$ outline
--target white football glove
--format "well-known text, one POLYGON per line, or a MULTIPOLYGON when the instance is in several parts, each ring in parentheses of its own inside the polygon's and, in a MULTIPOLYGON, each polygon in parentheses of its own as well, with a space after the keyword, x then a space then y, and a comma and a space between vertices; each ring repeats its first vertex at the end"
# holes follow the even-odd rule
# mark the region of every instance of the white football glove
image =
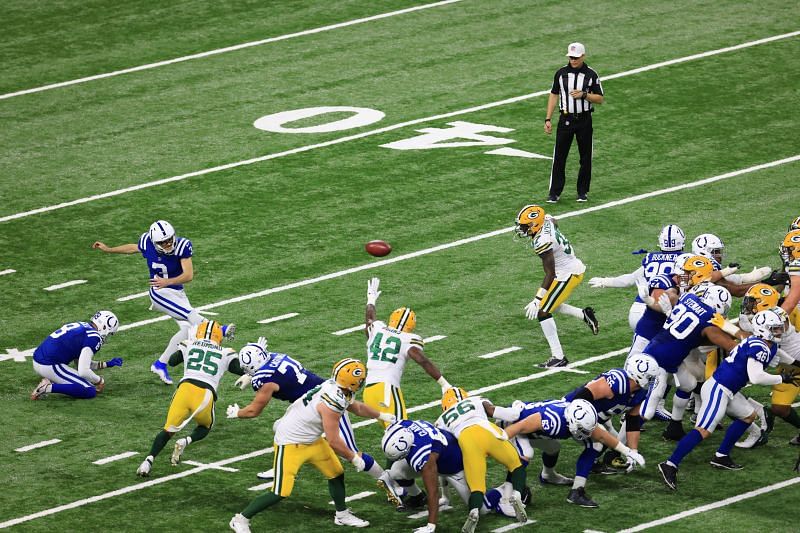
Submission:
POLYGON ((255 344, 260 347, 260 348, 266 352, 267 351, 268 343, 267 338, 263 336, 262 336, 258 338, 258 340, 253 344, 255 344))
POLYGON ((672 304, 668 294, 664 291, 659 297, 658 304, 662 311, 665 315, 669 315, 672 310, 672 304))
POLYGON ((234 404, 232 405, 228 405, 226 411, 227 418, 238 418, 238 414, 239 408, 238 404, 234 404))
POLYGON ((364 459, 357 452, 351 462, 355 468, 356 472, 360 472, 364 471, 366 465, 364 459))
POLYGON ((234 382, 234 386, 239 388, 243 390, 251 384, 253 377, 248 374, 243 374, 234 382))
POLYGON ((642 279, 637 279, 636 284, 637 292, 640 298, 641 299, 646 302, 646 298, 651 298, 650 295, 649 281, 642 279))
POLYGON ((721 273, 723 277, 727 277, 737 272, 739 268, 738 266, 730 266, 721 269, 721 273))
POLYGON ((529 320, 533 320, 537 318, 540 309, 541 303, 541 299, 536 298, 528 304, 525 308, 526 316, 529 320))
POLYGON ((589 280, 589 283, 590 287, 595 288, 602 288, 606 287, 605 283, 606 283, 607 278, 599 277, 594 277, 589 280))
POLYGON ((378 277, 374 277, 368 281, 367 298, 367 305, 375 305, 379 296, 380 296, 381 292, 379 289, 380 281, 378 277))
POLYGON ((428 523, 426 526, 424 526, 417 528, 413 530, 413 533, 434 533, 436 528, 435 524, 428 523))
POLYGON ((627 465, 626 472, 631 472, 636 466, 643 467, 645 466, 645 460, 643 456, 635 450, 630 450, 630 452, 626 458, 627 465))
POLYGON ((393 414, 382 412, 381 412, 378 418, 380 420, 387 422, 391 424, 395 423, 397 420, 396 416, 393 414))

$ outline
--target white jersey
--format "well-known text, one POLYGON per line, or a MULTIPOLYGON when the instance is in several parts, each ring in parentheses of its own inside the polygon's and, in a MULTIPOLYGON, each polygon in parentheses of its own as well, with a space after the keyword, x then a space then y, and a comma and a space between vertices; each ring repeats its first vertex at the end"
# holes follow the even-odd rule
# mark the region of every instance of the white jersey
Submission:
POLYGON ((367 349, 367 370, 366 385, 383 382, 399 388, 404 368, 409 357, 408 352, 410 348, 415 347, 423 349, 424 343, 420 336, 412 333, 405 333, 389 327, 383 321, 373 321, 368 332, 367 349))
POLYGON ((324 432, 321 416, 317 409, 318 405, 322 404, 336 413, 343 414, 355 399, 353 394, 346 394, 333 380, 329 379, 312 389, 292 403, 283 416, 275 424, 274 429, 275 433, 274 440, 277 445, 298 444, 310 444, 319 439, 324 432))
POLYGON ((499 438, 499 428, 491 424, 486 413, 483 405, 484 399, 478 396, 473 396, 464 399, 452 406, 439 417, 435 424, 436 427, 448 430, 458 438, 463 430, 471 426, 478 425, 483 427, 494 434, 499 438))
POLYGON ((574 251, 569 241, 558 229, 551 218, 546 218, 545 222, 541 230, 532 238, 532 246, 536 254, 540 255, 548 251, 552 250, 554 258, 556 278, 560 281, 564 281, 571 275, 578 275, 584 273, 586 269, 585 265, 575 256, 574 251))
POLYGON ((203 339, 197 339, 192 342, 182 341, 178 346, 183 355, 184 371, 182 381, 189 379, 209 384, 216 393, 223 375, 228 369, 232 361, 237 360, 237 353, 229 348, 223 348, 213 343, 203 339))

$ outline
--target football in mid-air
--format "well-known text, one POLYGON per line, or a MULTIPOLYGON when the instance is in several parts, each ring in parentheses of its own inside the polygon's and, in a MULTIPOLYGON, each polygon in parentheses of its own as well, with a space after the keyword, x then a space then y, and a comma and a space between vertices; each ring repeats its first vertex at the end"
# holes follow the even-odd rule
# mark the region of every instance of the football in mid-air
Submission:
POLYGON ((382 257, 388 255, 392 250, 391 245, 386 242, 382 240, 374 240, 369 242, 365 246, 365 250, 371 255, 377 257, 382 257))

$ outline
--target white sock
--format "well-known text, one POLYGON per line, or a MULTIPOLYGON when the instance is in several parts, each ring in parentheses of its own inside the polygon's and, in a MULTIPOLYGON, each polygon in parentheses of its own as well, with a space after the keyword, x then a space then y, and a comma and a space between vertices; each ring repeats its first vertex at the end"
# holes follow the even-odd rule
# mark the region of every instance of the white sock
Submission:
POLYGON ((372 467, 365 472, 376 479, 380 478, 384 473, 384 469, 378 465, 377 461, 374 461, 372 467))
POLYGON ((420 488, 415 483, 407 487, 403 487, 403 489, 405 489, 407 495, 410 496, 416 496, 420 494, 421 492, 420 488))
POLYGON ((584 487, 585 487, 587 479, 587 478, 580 476, 575 476, 574 479, 572 488, 574 489, 578 489, 584 487))
POLYGON ((688 398, 681 398, 675 395, 672 401, 672 419, 675 421, 682 421, 686 408, 688 404, 689 400, 688 398))
POLYGON ((187 445, 191 444, 192 440, 191 436, 186 436, 188 437, 185 437, 186 446, 189 446, 187 445))
POLYGON ((551 317, 540 322, 540 325, 548 343, 549 344, 552 356, 558 359, 563 359, 564 355, 558 335, 557 327, 554 319, 551 317))
POLYGON ((582 308, 579 308, 566 303, 563 303, 553 311, 555 312, 567 315, 578 319, 583 320, 584 316, 582 308))
POLYGON ((181 325, 179 330, 172 337, 163 353, 159 357, 159 361, 165 364, 167 364, 171 355, 178 350, 179 343, 188 338, 188 324, 185 326, 181 325))

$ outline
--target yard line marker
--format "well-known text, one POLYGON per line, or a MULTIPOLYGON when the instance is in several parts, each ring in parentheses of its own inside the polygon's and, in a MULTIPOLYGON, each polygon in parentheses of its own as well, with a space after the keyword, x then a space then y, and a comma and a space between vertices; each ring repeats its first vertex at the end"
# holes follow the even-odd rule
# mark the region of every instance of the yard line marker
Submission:
POLYGON ((272 488, 274 483, 272 482, 267 482, 269 483, 265 483, 258 485, 250 487, 248 490, 253 491, 261 491, 265 490, 270 489, 272 488))
POLYGON ((423 339, 423 343, 428 343, 433 342, 447 338, 447 336, 443 335, 434 335, 423 339))
MULTIPOLYGON (((102 199, 113 197, 131 192, 204 175, 262 162, 333 145, 377 135, 415 125, 476 112, 518 102, 545 95, 550 93, 549 89, 463 109, 408 121, 331 140, 258 157, 217 166, 157 180, 61 203, 0 217, 0 223, 102 199)), ((659 68, 771 42, 800 35, 800 31, 795 31, 737 45, 661 62, 606 76, 606 80, 620 78, 659 68)))
POLYGON ((300 314, 296 312, 292 312, 294 313, 289 313, 282 315, 277 316, 258 321, 259 324, 265 324, 279 321, 294 317, 300 314))
POLYGON ((149 292, 145 291, 140 293, 133 294, 126 296, 121 297, 116 299, 116 301, 120 302, 127 301, 139 298, 148 296, 149 292))
POLYGON ((83 284, 87 282, 87 280, 74 280, 46 287, 42 290, 49 291, 53 291, 72 286, 77 285, 83 284))
POLYGON ((205 310, 198 310, 198 313, 202 315, 215 316, 219 315, 219 313, 205 310))
POLYGON ((787 480, 734 496, 709 504, 704 505, 685 511, 678 513, 653 521, 641 524, 628 529, 621 530, 617 533, 631 533, 636 532, 666 524, 691 516, 719 508, 751 498, 800 483, 800 477, 794 477, 787 480))
POLYGON ((16 270, 12 269, 5 269, 7 270, 0 271, 0 275, 4 275, 11 274, 16 272, 16 270))
POLYGON ((529 520, 524 523, 514 523, 492 530, 492 533, 501 533, 534 524, 537 520, 529 520))
POLYGON ((332 332, 333 335, 340 336, 354 332, 364 330, 366 326, 364 325, 366 324, 360 324, 360 325, 345 329, 334 332, 332 332))
POLYGON ((26 452, 35 449, 55 444, 61 442, 61 439, 51 439, 49 440, 43 441, 36 443, 28 445, 15 449, 16 452, 26 452))
POLYGON ((138 455, 139 452, 129 451, 103 458, 93 462, 91 463, 97 465, 102 465, 119 460, 138 455))
POLYGON ((410 519, 417 519, 425 517, 427 517, 428 513, 427 509, 422 511, 408 515, 409 520, 410 519))
MULTIPOLYGON (((118 496, 127 494, 169 481, 189 476, 217 466, 222 466, 265 455, 273 451, 273 446, 215 462, 199 466, 195 468, 138 483, 112 491, 68 503, 24 516, 0 522, 0 529, 9 527, 47 516, 53 515, 63 511, 102 501, 118 496)), ((481 388, 471 392, 470 395, 480 395, 481 393, 545 377, 557 373, 565 367, 552 369, 481 388)), ((571 363, 567 366, 572 368, 596 362, 628 352, 629 346, 622 349, 610 352, 571 363)), ((425 404, 409 408, 408 413, 415 412, 440 405, 440 399, 425 404)), ((372 419, 353 424, 353 428, 362 427, 374 422, 372 419)))
POLYGON ((209 469, 222 470, 222 471, 234 473, 239 471, 238 469, 222 466, 217 465, 213 463, 206 464, 191 460, 183 460, 182 463, 187 464, 193 466, 201 467, 205 467, 209 469))
POLYGON ((586 371, 569 368, 563 368, 563 371, 580 374, 587 374, 590 373, 586 371))
POLYGON ((394 16, 455 3, 462 0, 446 0, 438 2, 431 3, 386 13, 302 31, 245 43, 167 60, 114 71, 47 85, 0 95, 0 100, 7 99, 22 95, 36 93, 44 91, 135 72, 157 68, 163 66, 216 55, 224 53, 314 34, 382 19, 394 16))
POLYGON ((497 351, 485 354, 479 356, 479 358, 488 359, 494 358, 502 355, 523 349, 517 346, 513 346, 508 348, 497 351))
MULTIPOLYGON (((345 502, 348 502, 365 498, 375 494, 375 491, 364 491, 345 498, 345 502)), ((331 505, 335 503, 332 501, 327 502, 331 505)))

